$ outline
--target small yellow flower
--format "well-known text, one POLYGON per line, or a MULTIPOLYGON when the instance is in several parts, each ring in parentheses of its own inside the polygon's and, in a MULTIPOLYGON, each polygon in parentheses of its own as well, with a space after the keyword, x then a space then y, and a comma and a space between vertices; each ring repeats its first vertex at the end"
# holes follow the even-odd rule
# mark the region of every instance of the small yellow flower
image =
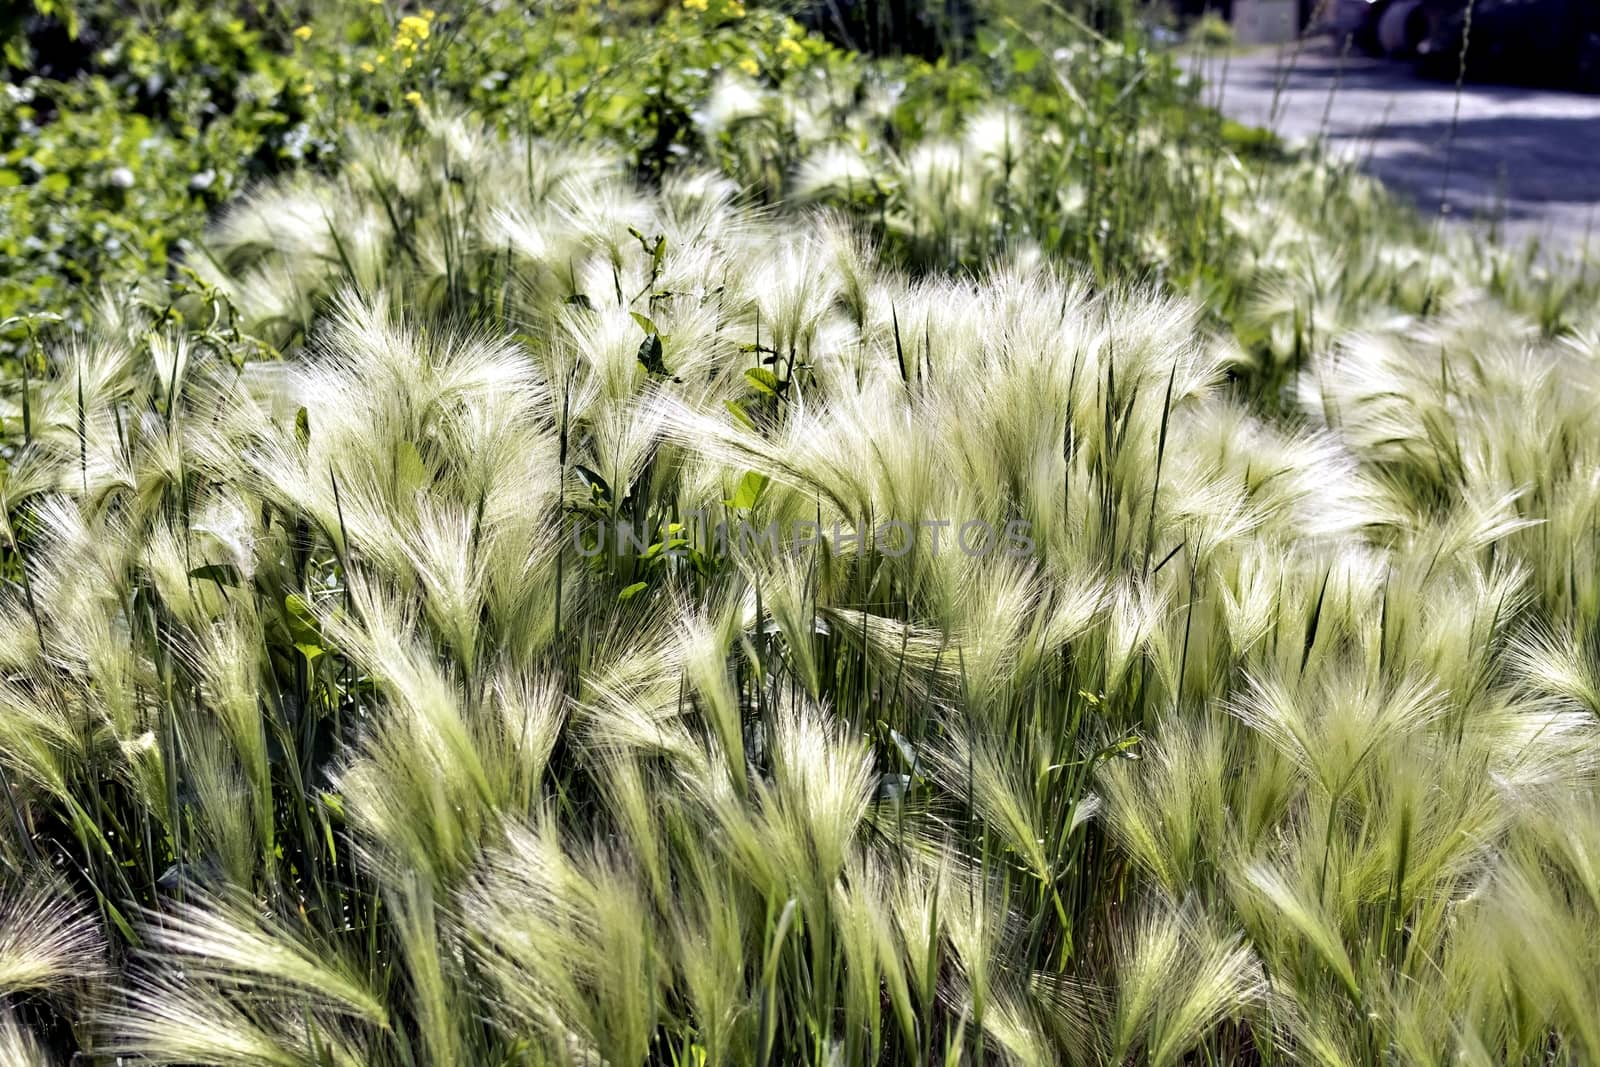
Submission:
POLYGON ((367 74, 372 74, 376 72, 376 67, 373 63, 364 61, 360 65, 360 69, 367 74))
POLYGON ((421 15, 423 19, 431 23, 438 16, 434 9, 429 8, 422 11, 421 15))
POLYGON ((746 14, 746 10, 743 4, 737 0, 730 0, 725 9, 725 14, 730 17, 735 18, 741 17, 746 14))
POLYGON ((310 40, 313 31, 309 25, 302 25, 293 30, 293 36, 302 41, 310 40))
POLYGON ((753 77, 759 73, 760 67, 753 58, 747 56, 738 61, 737 66, 746 74, 753 77))
POLYGON ((431 32, 431 25, 428 19, 420 16, 410 15, 400 19, 391 47, 398 52, 416 52, 429 37, 431 32))
POLYGON ((704 12, 709 8, 708 0, 683 0, 683 7, 688 10, 700 12, 704 12))
POLYGON ((783 37, 778 43, 776 47, 779 53, 792 55, 797 57, 804 54, 804 49, 798 42, 793 39, 788 37, 783 37))
POLYGON ((313 83, 309 81, 306 81, 299 86, 299 92, 303 95, 310 95, 315 91, 315 87, 313 83))
POLYGON ((408 103, 419 108, 423 105, 423 99, 422 95, 419 91, 413 90, 405 93, 403 99, 408 103))

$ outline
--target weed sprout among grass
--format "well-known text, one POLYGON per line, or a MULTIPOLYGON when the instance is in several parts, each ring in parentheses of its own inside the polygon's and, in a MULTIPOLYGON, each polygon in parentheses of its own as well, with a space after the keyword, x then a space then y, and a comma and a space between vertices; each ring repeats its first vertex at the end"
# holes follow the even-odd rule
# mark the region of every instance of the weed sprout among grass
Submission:
MULTIPOLYGON (((1312 162, 1252 172, 1224 153, 1147 134, 1087 147, 1003 107, 911 143, 796 138, 775 205, 754 203, 740 153, 642 185, 603 148, 500 136, 471 117, 423 111, 402 130, 352 135, 339 168, 264 185, 223 213, 183 281, 108 300, 82 336, 41 335, 0 417, 20 430, 2 482, 6 587, 0 601, 0 1060, 33 1065, 70 1046, 105 1061, 233 1065, 916 1063, 1584 1063, 1600 1058, 1600 835, 1595 782, 1600 681, 1598 326, 1580 277, 1536 278, 1469 240, 1421 275, 1424 235, 1377 227, 1397 210, 1365 181, 1312 162), (945 531, 891 546, 869 535, 722 553, 701 537, 707 523, 871 528, 888 519, 945 531), (959 551, 958 527, 1026 528, 1029 553, 959 551), (1121 190, 1061 178, 1113 157, 1121 190), (583 530, 624 525, 649 537, 586 543, 583 530)), ((727 148, 776 104, 746 86, 701 117, 727 148)), ((881 130, 869 92, 858 129, 881 130)), ((789 112, 835 106, 792 93, 789 112)))

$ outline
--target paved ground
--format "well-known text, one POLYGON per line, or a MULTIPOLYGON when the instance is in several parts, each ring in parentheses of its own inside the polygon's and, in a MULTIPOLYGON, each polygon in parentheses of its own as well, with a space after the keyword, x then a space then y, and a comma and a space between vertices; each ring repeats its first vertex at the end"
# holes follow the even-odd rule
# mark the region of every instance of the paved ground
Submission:
POLYGON ((1498 86, 1467 86, 1458 97, 1454 86, 1420 79, 1405 65, 1359 57, 1343 57, 1309 44, 1297 57, 1272 49, 1195 61, 1190 66, 1207 80, 1206 100, 1240 122, 1272 129, 1290 141, 1325 135, 1331 151, 1359 157, 1370 172, 1415 198, 1426 211, 1445 210, 1457 218, 1498 221, 1501 232, 1514 241, 1538 237, 1549 247, 1577 251, 1586 243, 1600 251, 1600 97, 1498 86))

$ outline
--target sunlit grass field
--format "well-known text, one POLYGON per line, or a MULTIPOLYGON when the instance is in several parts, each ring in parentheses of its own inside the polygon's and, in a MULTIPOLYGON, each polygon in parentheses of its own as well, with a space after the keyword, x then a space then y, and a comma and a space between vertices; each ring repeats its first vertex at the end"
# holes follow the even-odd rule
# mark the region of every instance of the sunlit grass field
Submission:
POLYGON ((1363 176, 1210 115, 1138 23, 1089 9, 986 7, 931 59, 858 52, 778 10, 731 2, 437 9, 321 0, 305 8, 238 9, 219 39, 213 10, 77 12, 108 49, 92 70, 45 78, 14 62, 6 131, 8 311, 0 418, 0 1062, 310 1067, 579 1064, 1580 1064, 1600 1061, 1600 315, 1595 271, 1421 219, 1363 176), (242 55, 168 70, 153 104, 118 113, 129 69, 245 37, 242 55), (69 188, 42 187, 92 130, 133 125, 146 148, 126 161, 84 157, 69 188), (151 242, 106 252, 102 215, 151 242))

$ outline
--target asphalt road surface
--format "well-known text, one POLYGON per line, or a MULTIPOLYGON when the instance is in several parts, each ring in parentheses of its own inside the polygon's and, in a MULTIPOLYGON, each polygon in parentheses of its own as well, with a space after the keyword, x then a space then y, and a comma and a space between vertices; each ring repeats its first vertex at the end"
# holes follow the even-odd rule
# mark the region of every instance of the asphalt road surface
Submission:
POLYGON ((1337 54, 1321 45, 1308 43, 1297 53, 1275 49, 1191 59, 1189 68, 1206 79, 1205 99, 1236 121, 1273 130, 1290 142, 1324 137, 1331 153, 1359 158, 1368 171, 1417 201, 1421 208, 1480 226, 1495 225, 1509 242, 1539 239, 1550 252, 1600 251, 1600 97, 1512 87, 1467 85, 1458 94, 1454 85, 1421 79, 1405 64, 1337 54))

